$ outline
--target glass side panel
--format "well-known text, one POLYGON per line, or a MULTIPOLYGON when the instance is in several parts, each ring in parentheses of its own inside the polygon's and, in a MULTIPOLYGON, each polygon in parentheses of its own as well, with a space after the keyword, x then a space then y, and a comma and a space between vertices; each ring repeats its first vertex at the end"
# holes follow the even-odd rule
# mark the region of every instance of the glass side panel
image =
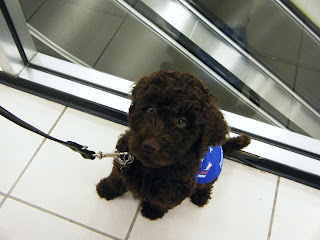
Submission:
MULTIPOLYGON (((92 1, 58 0, 49 0, 36 3, 30 0, 20 0, 21 5, 28 23, 42 35, 61 48, 70 55, 82 61, 91 67, 104 72, 130 80, 135 81, 145 74, 162 69, 165 70, 179 70, 193 73, 200 77, 209 87, 214 94, 220 99, 220 105, 222 109, 251 118, 265 122, 271 123, 268 119, 263 116, 221 84, 182 53, 146 26, 136 18, 112 1, 102 1, 96 0, 92 1)), ((38 50, 43 53, 57 57, 57 53, 52 52, 52 49, 46 48, 41 42, 41 38, 34 42, 38 50)))

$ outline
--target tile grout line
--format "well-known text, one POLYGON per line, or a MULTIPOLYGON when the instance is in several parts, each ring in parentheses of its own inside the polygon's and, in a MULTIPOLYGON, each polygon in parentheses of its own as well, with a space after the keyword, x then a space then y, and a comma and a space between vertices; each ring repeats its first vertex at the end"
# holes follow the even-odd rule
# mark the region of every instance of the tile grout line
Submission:
POLYGON ((125 16, 121 23, 120 23, 118 27, 114 33, 110 40, 106 45, 96 60, 92 66, 94 68, 96 68, 96 66, 100 60, 107 49, 113 41, 116 36, 126 20, 127 20, 128 16, 129 15, 125 16))
POLYGON ((74 224, 99 234, 115 240, 121 240, 121 239, 103 232, 101 231, 86 225, 71 219, 58 214, 43 208, 35 205, 31 203, 27 202, 23 200, 12 196, 8 196, 8 198, 9 198, 16 201, 41 211, 51 215, 59 218, 63 220, 74 224))
POLYGON ((132 231, 133 227, 140 212, 141 207, 141 203, 143 202, 140 202, 134 217, 132 222, 129 228, 127 235, 126 234, 125 240, 128 240, 132 231))
POLYGON ((268 233, 267 240, 270 240, 271 238, 272 229, 273 225, 274 218, 276 207, 277 200, 278 196, 279 187, 280 183, 280 178, 278 175, 278 178, 275 192, 274 201, 273 205, 272 212, 269 225, 269 229, 268 233))
POLYGON ((112 8, 111 10, 101 9, 99 9, 95 7, 87 5, 81 5, 81 2, 80 4, 71 2, 67 0, 60 0, 60 1, 70 5, 75 5, 73 6, 79 7, 84 9, 88 9, 101 13, 113 16, 120 17, 122 16, 118 15, 117 14, 112 12, 112 8))
MULTIPOLYGON (((35 157, 38 153, 47 139, 45 138, 44 138, 30 159, 26 166, 22 171, 13 185, 10 190, 6 193, 0 192, 0 196, 3 196, 4 198, 0 203, 0 209, 4 203, 8 198, 16 201, 43 212, 59 218, 63 220, 74 224, 99 234, 105 236, 114 240, 121 240, 121 239, 114 236, 108 234, 96 229, 81 223, 58 214, 50 211, 41 207, 28 202, 10 195, 32 162, 35 157)), ((64 107, 64 108, 60 114, 57 119, 48 132, 48 135, 50 135, 66 111, 68 107, 64 107)), ((139 204, 138 211, 140 206, 139 204)))
POLYGON ((26 22, 30 21, 33 16, 37 14, 37 12, 41 9, 43 5, 45 5, 46 2, 48 2, 48 0, 46 0, 41 4, 40 5, 32 14, 27 20, 26 18, 26 22))
POLYGON ((299 65, 301 54, 302 46, 303 36, 303 32, 301 32, 300 39, 299 38, 300 42, 298 53, 296 66, 294 80, 293 85, 293 89, 291 89, 295 92, 296 92, 295 88, 296 89, 297 78, 299 69, 299 65))
MULTIPOLYGON (((10 189, 5 195, 3 199, 0 203, 0 209, 6 200, 10 195, 22 177, 40 150, 47 139, 45 138, 43 138, 43 139, 38 147, 28 162, 25 167, 20 174, 10 189)), ((48 132, 49 136, 57 124, 64 114, 67 109, 67 107, 64 107, 64 108, 48 132)))

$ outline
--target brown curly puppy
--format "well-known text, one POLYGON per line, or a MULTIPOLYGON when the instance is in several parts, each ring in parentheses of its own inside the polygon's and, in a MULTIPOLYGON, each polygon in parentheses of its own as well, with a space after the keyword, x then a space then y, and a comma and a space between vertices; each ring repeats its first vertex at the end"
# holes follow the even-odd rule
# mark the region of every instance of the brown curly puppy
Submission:
POLYGON ((116 147, 119 152, 129 152, 134 155, 136 159, 124 173, 120 171, 121 165, 114 161, 113 169, 109 177, 102 179, 97 186, 97 191, 100 197, 110 200, 122 195, 127 191, 131 191, 135 197, 142 200, 141 211, 142 215, 152 220, 160 218, 170 209, 180 204, 188 196, 195 205, 202 206, 208 202, 214 181, 206 184, 200 184, 196 180, 200 164, 207 151, 209 146, 222 146, 225 153, 235 150, 239 150, 250 143, 250 137, 242 135, 236 138, 227 138, 229 128, 216 104, 217 100, 197 77, 189 73, 160 71, 143 77, 136 85, 132 92, 132 104, 129 110, 129 129, 119 140, 116 147))

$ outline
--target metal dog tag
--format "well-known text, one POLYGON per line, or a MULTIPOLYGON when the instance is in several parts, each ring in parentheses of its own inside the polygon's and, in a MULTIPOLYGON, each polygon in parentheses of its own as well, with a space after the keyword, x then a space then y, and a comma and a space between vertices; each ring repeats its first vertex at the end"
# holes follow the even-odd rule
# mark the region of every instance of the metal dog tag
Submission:
POLYGON ((119 163, 119 164, 123 165, 120 169, 121 173, 127 172, 131 166, 131 162, 132 164, 134 160, 135 159, 133 155, 127 152, 122 152, 124 153, 119 153, 118 157, 117 157, 113 159, 119 163))
POLYGON ((125 164, 127 165, 123 165, 120 169, 121 173, 125 173, 128 172, 129 168, 130 170, 131 165, 129 164, 125 164))

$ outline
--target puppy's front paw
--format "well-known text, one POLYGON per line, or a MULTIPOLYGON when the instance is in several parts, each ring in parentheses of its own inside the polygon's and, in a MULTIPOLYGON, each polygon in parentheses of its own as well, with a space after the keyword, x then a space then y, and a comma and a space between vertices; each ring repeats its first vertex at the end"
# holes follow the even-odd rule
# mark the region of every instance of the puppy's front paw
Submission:
POLYGON ((101 179, 99 183, 96 185, 96 189, 98 194, 101 198, 105 198, 107 200, 111 200, 117 197, 122 195, 124 193, 120 193, 113 190, 112 189, 108 180, 108 178, 103 178, 105 179, 101 179))
POLYGON ((210 188, 205 188, 207 189, 198 190, 193 194, 190 196, 191 202, 200 207, 202 207, 208 203, 208 202, 211 198, 210 196, 211 192, 210 188))
POLYGON ((159 208, 158 207, 151 204, 147 202, 143 201, 141 206, 142 206, 141 210, 141 214, 145 217, 151 220, 155 220, 163 217, 164 215, 167 211, 164 211, 159 208))

